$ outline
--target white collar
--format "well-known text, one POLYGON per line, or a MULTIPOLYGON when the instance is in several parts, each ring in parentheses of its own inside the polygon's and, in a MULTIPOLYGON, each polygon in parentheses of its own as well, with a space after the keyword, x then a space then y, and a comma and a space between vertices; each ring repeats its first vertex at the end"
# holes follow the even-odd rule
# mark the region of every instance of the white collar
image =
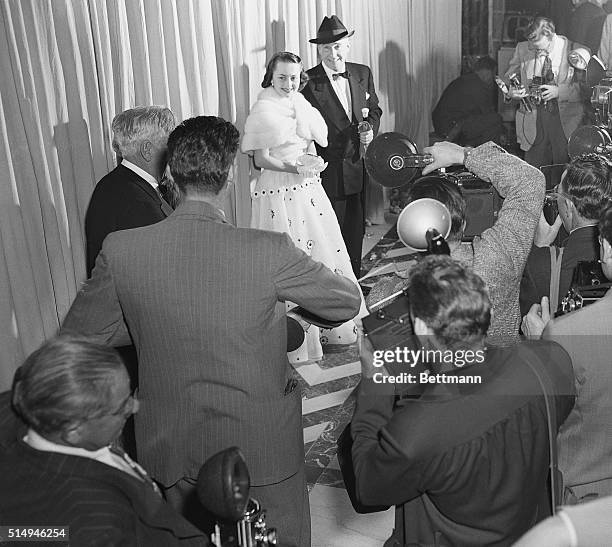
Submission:
POLYGON ((87 450, 83 448, 61 445, 48 440, 30 428, 23 440, 27 444, 36 450, 59 453, 70 455, 79 456, 97 460, 105 456, 109 449, 107 446, 94 451, 87 450))
POLYGON ((129 161, 123 158, 121 164, 125 167, 131 170, 142 178, 151 185, 154 189, 158 189, 158 181, 152 175, 136 165, 129 161))
MULTIPOLYGON (((335 74, 339 74, 342 72, 335 71, 331 69, 323 62, 321 62, 322 66, 330 81, 334 82, 333 75, 335 74)), ((346 67, 346 62, 345 64, 345 71, 349 70, 346 67)))

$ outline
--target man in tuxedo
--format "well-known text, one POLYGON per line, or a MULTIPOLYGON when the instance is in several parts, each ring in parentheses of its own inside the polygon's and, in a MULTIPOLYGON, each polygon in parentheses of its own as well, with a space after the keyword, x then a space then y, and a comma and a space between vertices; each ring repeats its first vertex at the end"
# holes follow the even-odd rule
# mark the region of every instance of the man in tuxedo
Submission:
POLYGON ((320 111, 328 126, 328 145, 325 149, 317 146, 317 152, 328 164, 327 169, 321 173, 323 186, 335 210, 356 278, 360 278, 362 244, 365 231, 365 198, 368 179, 362 158, 364 147, 368 145, 378 131, 381 113, 370 68, 361 64, 345 62, 351 45, 349 39, 355 31, 349 32, 336 15, 324 18, 316 37, 309 42, 316 44, 321 63, 308 71, 309 80, 302 91, 306 99, 320 111), (358 132, 358 123, 365 120, 373 127, 370 131, 358 132), (364 119, 362 113, 365 108, 369 110, 364 119))
POLYGON ((85 227, 87 246, 87 273, 89 278, 105 237, 111 232, 153 224, 167 217, 173 210, 161 196, 159 186, 166 168, 167 139, 177 122, 170 109, 159 106, 143 106, 127 110, 115 116, 112 123, 113 139, 113 149, 122 159, 117 167, 98 182, 92 195, 85 218, 85 227))
POLYGON ((227 224, 221 206, 229 187, 228 181, 238 147, 239 133, 231 123, 213 116, 201 116, 184 121, 171 134, 167 145, 170 170, 185 199, 166 221, 146 227, 114 233, 106 238, 91 279, 78 294, 61 329, 80 332, 115 345, 126 341, 128 327, 137 347, 141 366, 139 396, 144 406, 135 423, 140 460, 163 486, 167 499, 194 522, 201 523, 204 510, 195 499, 195 482, 201 463, 224 448, 239 446, 250 470, 252 496, 266 508, 269 523, 278 529, 282 544, 310 545, 309 503, 305 480, 300 391, 287 362, 285 300, 291 301, 326 319, 348 321, 358 313, 361 299, 357 284, 335 273, 296 248, 287 234, 240 228, 227 224))
POLYGON ((0 454, 0 467, 6 471, 0 474, 0 512, 3 524, 25 526, 68 527, 70 545, 87 545, 205 546, 209 544, 205 535, 177 513, 162 498, 159 490, 144 470, 112 445, 120 433, 126 418, 138 410, 138 401, 131 395, 128 374, 117 353, 111 348, 82 339, 66 336, 51 339, 30 355, 16 373, 12 393, 12 404, 25 425, 19 435, 8 436, 20 429, 13 425, 17 420, 7 403, 0 407, 2 427, 8 427, 8 432, 1 431, 6 443, 0 454))

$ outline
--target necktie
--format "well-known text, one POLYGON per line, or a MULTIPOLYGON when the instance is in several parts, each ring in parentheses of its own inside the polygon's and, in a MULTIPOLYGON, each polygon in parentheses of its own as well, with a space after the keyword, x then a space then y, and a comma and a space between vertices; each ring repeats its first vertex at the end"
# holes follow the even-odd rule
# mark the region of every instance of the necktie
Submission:
POLYGON ((146 471, 139 464, 135 462, 121 449, 110 445, 109 450, 122 466, 127 467, 126 472, 139 478, 144 482, 151 487, 154 492, 161 496, 161 493, 157 485, 150 477, 146 471))
POLYGON ((332 77, 334 81, 338 79, 339 77, 343 77, 347 79, 348 79, 349 76, 348 71, 345 71, 341 73, 336 73, 332 74, 332 77))
POLYGON ((550 58, 548 54, 547 54, 543 61, 542 70, 541 74, 544 84, 551 84, 554 80, 554 74, 552 68, 552 63, 550 58))

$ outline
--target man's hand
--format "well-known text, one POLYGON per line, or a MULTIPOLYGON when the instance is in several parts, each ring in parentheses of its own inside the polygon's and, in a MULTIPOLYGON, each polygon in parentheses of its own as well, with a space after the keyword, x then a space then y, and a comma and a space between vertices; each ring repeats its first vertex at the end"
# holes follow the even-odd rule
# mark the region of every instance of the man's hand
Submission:
POLYGON ((511 86, 509 89, 507 96, 511 99, 519 100, 520 99, 526 97, 527 93, 526 88, 523 86, 517 87, 511 86))
POLYGON ((545 296, 541 298, 541 303, 534 303, 527 314, 522 318, 521 328, 524 335, 530 339, 539 339, 543 331, 550 320, 550 313, 549 298, 545 296))
POLYGON ((552 244, 556 237, 562 224, 562 219, 558 214, 553 225, 549 225, 542 211, 536 230, 534 240, 534 245, 538 247, 546 247, 552 244))
POLYGON ((360 131, 359 136, 360 143, 366 146, 370 144, 374 137, 373 129, 368 131, 361 132, 360 131))
POLYGON ((540 88, 542 92, 542 97, 545 101, 549 101, 555 99, 559 97, 559 90, 558 86, 554 85, 546 84, 548 85, 541 85, 540 88))
POLYGON ((358 346, 361 364, 361 371, 362 377, 371 379, 376 372, 383 372, 384 369, 380 367, 374 367, 373 362, 374 358, 373 353, 374 349, 369 338, 364 335, 362 330, 358 330, 358 346))
POLYGON ((432 146, 423 148, 423 152, 432 156, 434 161, 423 169, 422 174, 425 175, 435 170, 457 164, 463 164, 464 158, 464 147, 458 145, 450 142, 437 142, 432 146))

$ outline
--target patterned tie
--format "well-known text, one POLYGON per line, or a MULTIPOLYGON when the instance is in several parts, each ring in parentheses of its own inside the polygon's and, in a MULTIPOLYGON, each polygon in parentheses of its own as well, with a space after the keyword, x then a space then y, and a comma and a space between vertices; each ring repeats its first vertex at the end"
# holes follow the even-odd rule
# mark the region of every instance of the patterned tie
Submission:
POLYGON ((554 82, 554 74, 552 68, 552 63, 550 58, 548 54, 547 54, 543 62, 542 70, 541 74, 544 84, 550 84, 554 82))

